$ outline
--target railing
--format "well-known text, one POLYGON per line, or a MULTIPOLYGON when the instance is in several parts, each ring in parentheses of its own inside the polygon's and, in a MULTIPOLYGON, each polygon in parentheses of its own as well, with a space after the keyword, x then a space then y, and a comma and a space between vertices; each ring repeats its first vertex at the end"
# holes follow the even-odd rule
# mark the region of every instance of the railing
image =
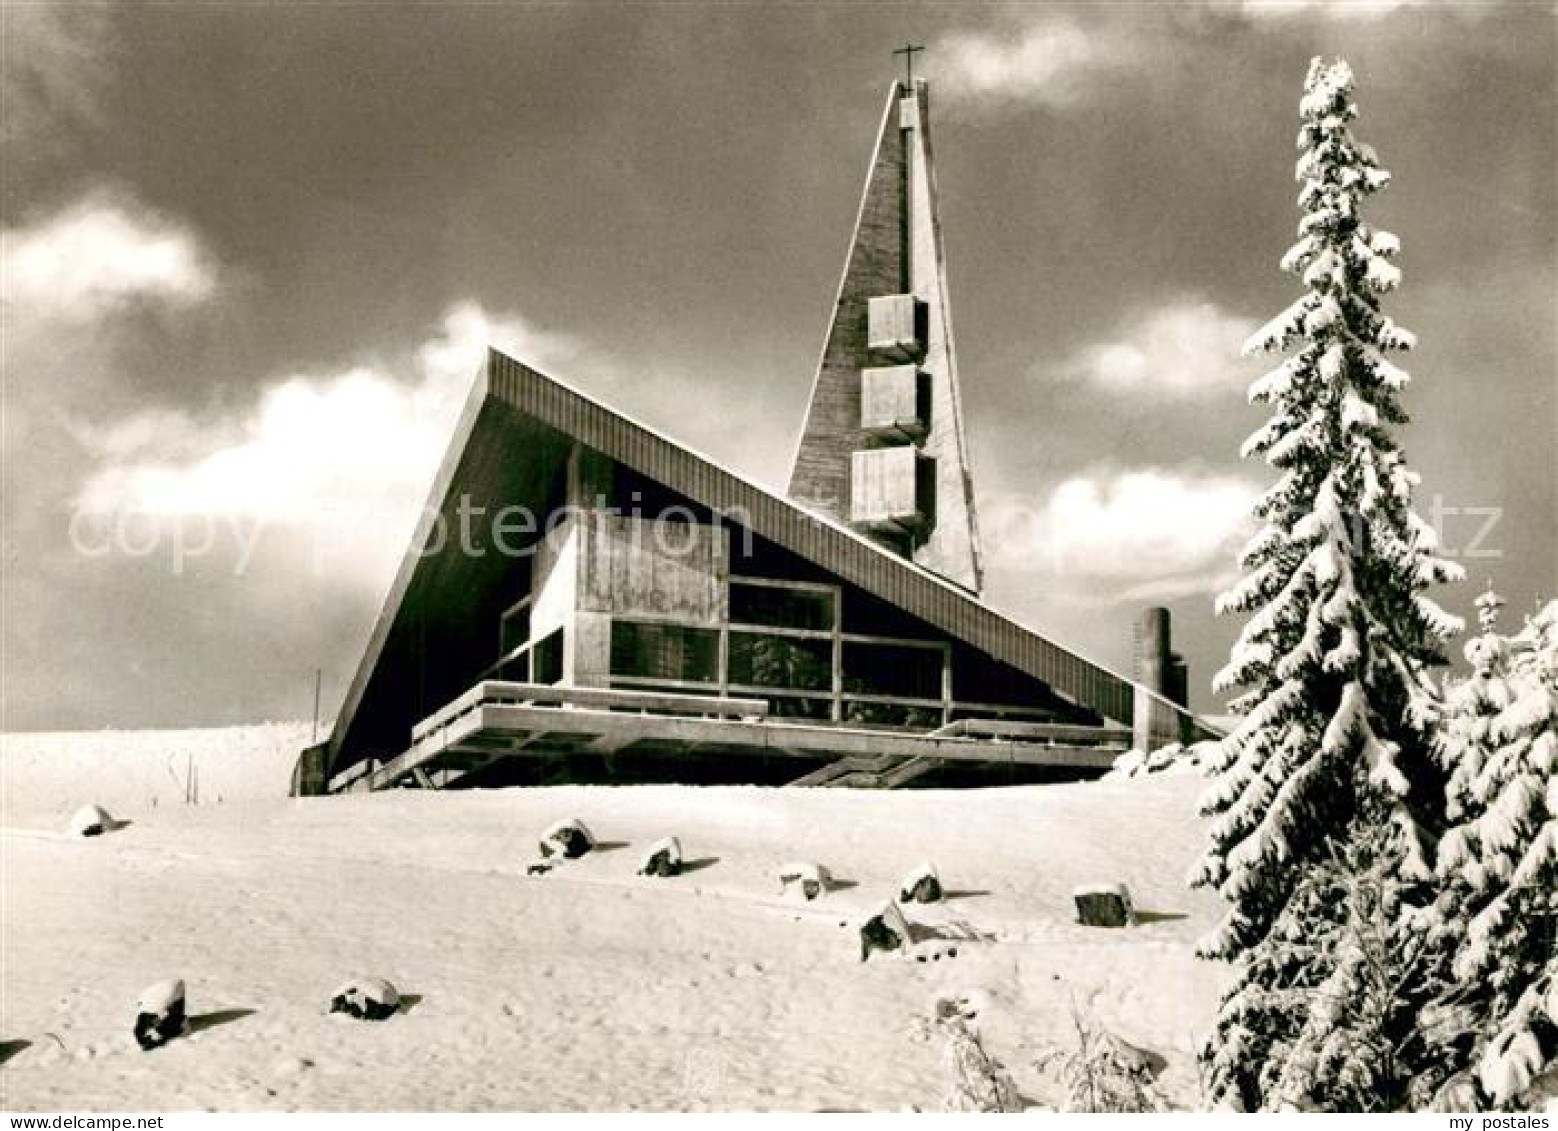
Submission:
POLYGON ((963 737, 1003 741, 1065 743, 1096 743, 1102 745, 1128 745, 1132 736, 1131 728, 1116 726, 1091 726, 1054 723, 1028 723, 988 719, 959 719, 933 732, 934 737, 963 737))
POLYGON ((452 702, 417 723, 412 730, 413 745, 478 707, 490 704, 507 703, 564 708, 568 707, 722 718, 760 719, 768 714, 769 706, 764 700, 659 692, 536 684, 491 680, 480 682, 452 702))

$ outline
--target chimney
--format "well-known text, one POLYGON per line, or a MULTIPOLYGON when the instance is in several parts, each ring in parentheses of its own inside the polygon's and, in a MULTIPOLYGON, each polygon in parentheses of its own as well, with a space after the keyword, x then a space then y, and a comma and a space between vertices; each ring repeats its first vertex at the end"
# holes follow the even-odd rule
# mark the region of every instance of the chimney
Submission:
POLYGON ((1171 613, 1166 607, 1150 607, 1143 613, 1138 632, 1138 680, 1149 689, 1181 707, 1188 708, 1188 666, 1183 656, 1172 650, 1171 613))

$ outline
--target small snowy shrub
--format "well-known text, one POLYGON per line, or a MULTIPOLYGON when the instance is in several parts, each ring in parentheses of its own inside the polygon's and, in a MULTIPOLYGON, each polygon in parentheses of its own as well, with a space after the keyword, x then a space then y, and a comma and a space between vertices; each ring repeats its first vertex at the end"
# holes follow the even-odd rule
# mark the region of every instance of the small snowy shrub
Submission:
POLYGON ((912 1032, 916 1039, 941 1042, 944 1068, 947 1074, 947 1090, 942 1103, 943 1110, 950 1113, 1012 1113, 1024 1110, 1023 1102, 1006 1068, 985 1046, 974 1021, 976 1007, 966 1001, 938 1001, 932 1018, 916 1020, 912 1032))
POLYGON ((1166 1103, 1155 1082, 1157 1064, 1151 1055, 1113 1035, 1073 1005, 1072 1018, 1077 1040, 1074 1048, 1050 1048, 1039 1057, 1038 1066, 1041 1070, 1057 1069, 1066 1094, 1064 1111, 1079 1113, 1148 1113, 1166 1111, 1166 1103))
POLYGON ((960 1018, 954 1018, 942 1023, 944 1042, 943 1056, 949 1079, 947 1092, 943 1105, 946 1112, 978 1112, 1007 1113, 1023 1111, 1023 1105, 1010 1076, 1003 1065, 985 1047, 978 1031, 971 1023, 960 1018))

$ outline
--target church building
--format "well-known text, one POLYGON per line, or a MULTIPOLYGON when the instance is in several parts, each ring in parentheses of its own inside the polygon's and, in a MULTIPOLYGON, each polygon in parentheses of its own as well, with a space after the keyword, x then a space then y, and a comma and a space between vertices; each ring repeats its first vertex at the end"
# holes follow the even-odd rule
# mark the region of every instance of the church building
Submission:
POLYGON ((1032 780, 1043 775, 1097 773, 1124 750, 1208 736, 1185 706, 1183 667, 1169 651, 1166 613, 1151 614, 1137 679, 1114 674, 986 604, 976 502, 963 416, 923 79, 892 84, 786 493, 778 494, 507 355, 489 350, 328 741, 304 751, 293 780, 295 793, 591 780, 724 782, 881 787, 1032 780), (488 544, 474 546, 460 535, 472 515, 484 515, 488 544))

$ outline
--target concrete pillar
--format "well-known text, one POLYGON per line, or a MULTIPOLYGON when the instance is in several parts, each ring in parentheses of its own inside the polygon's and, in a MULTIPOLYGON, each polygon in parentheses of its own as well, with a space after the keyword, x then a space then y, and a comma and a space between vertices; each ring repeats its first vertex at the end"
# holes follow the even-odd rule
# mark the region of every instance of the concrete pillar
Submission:
POLYGON ((607 687, 610 683, 611 620, 610 614, 580 610, 575 615, 573 622, 572 646, 567 650, 570 667, 565 680, 568 685, 582 687, 607 687))
POLYGON ((1172 650, 1171 617, 1168 608, 1152 606, 1143 612, 1139 630, 1139 656, 1138 681, 1133 706, 1133 743, 1138 749, 1151 750, 1171 742, 1185 741, 1185 719, 1171 704, 1188 710, 1188 668, 1184 658, 1172 650))
POLYGON ((1152 720, 1154 700, 1143 683, 1138 682, 1133 687, 1132 722, 1132 747, 1144 753, 1153 750, 1152 720))
POLYGON ((1138 678, 1148 689, 1171 699, 1171 676, 1172 660, 1170 611, 1163 607, 1150 607, 1143 613, 1140 629, 1140 668, 1138 678))
POLYGON ((1188 709, 1188 665, 1183 656, 1176 652, 1171 654, 1168 685, 1168 697, 1181 707, 1188 709))
POLYGON ((329 742, 327 740, 303 749, 294 767, 288 795, 295 797, 324 795, 328 792, 329 770, 329 742))

